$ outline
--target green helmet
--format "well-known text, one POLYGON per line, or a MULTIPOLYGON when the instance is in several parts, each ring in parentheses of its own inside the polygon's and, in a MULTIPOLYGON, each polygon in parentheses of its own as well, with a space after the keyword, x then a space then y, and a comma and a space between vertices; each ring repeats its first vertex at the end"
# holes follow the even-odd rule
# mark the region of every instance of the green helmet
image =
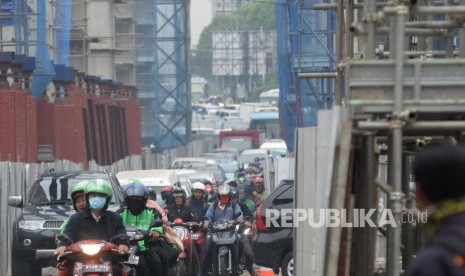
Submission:
POLYGON ((109 198, 113 197, 112 196, 112 190, 111 185, 107 180, 99 179, 93 179, 95 180, 90 180, 86 186, 85 192, 86 198, 89 193, 97 193, 104 194, 109 198))
POLYGON ((79 182, 73 186, 71 190, 71 198, 74 199, 74 194, 80 192, 84 193, 85 190, 87 185, 90 182, 87 180, 79 182))

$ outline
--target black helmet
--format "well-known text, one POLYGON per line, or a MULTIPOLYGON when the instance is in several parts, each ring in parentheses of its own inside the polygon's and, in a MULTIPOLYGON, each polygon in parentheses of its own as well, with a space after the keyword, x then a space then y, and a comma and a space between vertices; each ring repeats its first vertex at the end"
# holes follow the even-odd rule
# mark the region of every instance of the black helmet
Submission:
POLYGON ((157 195, 156 190, 152 188, 148 188, 148 196, 151 200, 156 201, 157 197, 157 195))
POLYGON ((237 198, 238 196, 238 189, 234 187, 231 187, 231 197, 233 198, 237 198))
POLYGON ((174 200, 176 197, 180 197, 180 195, 183 199, 183 202, 185 202, 186 197, 186 193, 182 188, 178 187, 179 188, 175 188, 172 195, 174 200))
POLYGON ((148 197, 148 192, 144 184, 137 182, 133 182, 135 183, 132 183, 126 188, 125 193, 125 200, 127 204, 129 210, 131 214, 136 216, 140 214, 146 209, 146 205, 148 197))
POLYGON ((238 183, 237 182, 236 180, 232 179, 228 180, 227 180, 223 183, 226 184, 232 187, 237 188, 238 183))
POLYGON ((209 184, 212 185, 214 184, 209 180, 207 179, 201 179, 199 180, 197 180, 205 185, 209 184))

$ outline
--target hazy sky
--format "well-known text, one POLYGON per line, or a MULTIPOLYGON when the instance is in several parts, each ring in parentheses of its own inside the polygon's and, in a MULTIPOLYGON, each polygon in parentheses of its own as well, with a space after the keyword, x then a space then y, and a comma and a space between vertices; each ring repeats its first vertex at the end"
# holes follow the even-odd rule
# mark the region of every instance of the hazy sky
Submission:
POLYGON ((191 45, 197 45, 202 31, 206 26, 210 24, 212 17, 212 0, 191 0, 190 6, 191 10, 190 18, 191 26, 191 45))

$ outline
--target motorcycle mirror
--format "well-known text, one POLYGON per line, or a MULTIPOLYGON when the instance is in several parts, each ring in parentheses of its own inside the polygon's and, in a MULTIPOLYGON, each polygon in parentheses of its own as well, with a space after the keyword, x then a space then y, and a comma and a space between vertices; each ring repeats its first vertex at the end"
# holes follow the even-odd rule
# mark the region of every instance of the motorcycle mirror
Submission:
POLYGON ((163 222, 160 220, 156 220, 151 223, 151 228, 154 227, 159 227, 163 226, 163 222))
POLYGON ((72 239, 67 235, 65 234, 61 234, 57 236, 56 239, 57 240, 61 243, 66 244, 73 243, 72 239))
POLYGON ((115 236, 109 241, 112 243, 116 244, 120 244, 128 242, 129 238, 127 235, 128 234, 119 234, 115 236))

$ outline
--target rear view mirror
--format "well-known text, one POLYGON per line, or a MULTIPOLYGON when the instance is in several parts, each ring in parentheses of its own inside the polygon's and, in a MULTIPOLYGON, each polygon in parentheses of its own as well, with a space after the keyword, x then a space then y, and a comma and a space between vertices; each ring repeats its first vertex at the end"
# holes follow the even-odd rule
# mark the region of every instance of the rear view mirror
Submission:
POLYGON ((120 244, 127 243, 129 240, 129 235, 128 237, 126 233, 125 234, 121 234, 117 235, 116 236, 112 238, 110 242, 116 244, 120 244))
POLYGON ((163 222, 160 220, 156 220, 151 223, 151 228, 154 227, 159 227, 163 226, 163 222))
POLYGON ((73 243, 72 239, 68 236, 65 234, 61 234, 56 237, 56 240, 63 244, 69 244, 73 243))
POLYGON ((16 207, 22 207, 23 205, 23 203, 22 196, 9 196, 7 201, 9 206, 16 207))

